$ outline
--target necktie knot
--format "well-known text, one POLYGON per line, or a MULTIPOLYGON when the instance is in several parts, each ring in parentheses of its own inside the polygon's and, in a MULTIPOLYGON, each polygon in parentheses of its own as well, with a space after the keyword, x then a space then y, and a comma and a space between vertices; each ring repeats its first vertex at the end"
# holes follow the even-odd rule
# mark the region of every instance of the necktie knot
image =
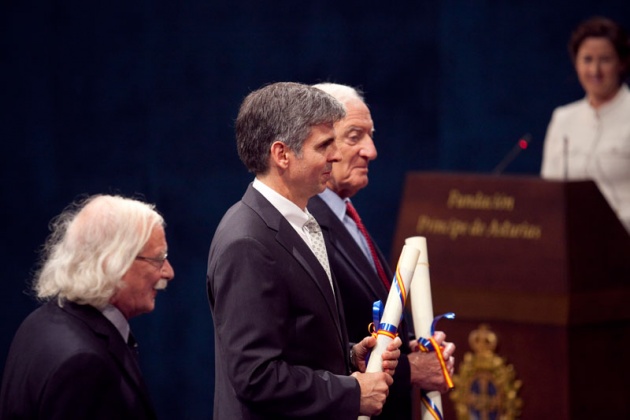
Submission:
POLYGON ((350 201, 346 201, 346 208, 347 206, 346 212, 351 219, 358 225, 361 224, 363 227, 361 219, 356 210, 350 201))
POLYGON ((309 215, 309 217, 307 221, 304 226, 311 234, 317 234, 321 232, 321 229, 315 218, 311 215, 309 215))

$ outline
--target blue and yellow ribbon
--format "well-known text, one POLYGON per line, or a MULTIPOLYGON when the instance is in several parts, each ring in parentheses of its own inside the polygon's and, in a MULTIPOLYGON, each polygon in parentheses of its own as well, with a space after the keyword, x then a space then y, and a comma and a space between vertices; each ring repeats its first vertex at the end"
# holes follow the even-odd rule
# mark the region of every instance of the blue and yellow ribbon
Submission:
MULTIPOLYGON (((440 364, 444 377, 449 389, 453 388, 454 384, 449 374, 440 346, 433 337, 436 325, 441 318, 455 319, 455 314, 451 312, 445 314, 435 317, 431 326, 431 337, 427 339, 425 338, 418 338, 419 350, 425 352, 434 352, 440 364)), ((376 338, 380 335, 385 335, 393 339, 398 335, 398 326, 381 322, 385 305, 380 300, 373 303, 372 313, 373 321, 369 326, 369 331, 372 336, 376 338)), ((403 308, 405 307, 407 297, 407 293, 398 267, 392 282, 392 286, 399 297, 403 308)), ((442 414, 437 406, 429 397, 427 391, 422 391, 421 400, 424 407, 432 416, 435 420, 443 420, 442 414)), ((404 318, 402 313, 399 322, 404 318)), ((369 353, 366 361, 369 359, 369 353)))
MULTIPOLYGON (((398 334, 398 325, 389 324, 390 323, 382 323, 381 321, 384 309, 384 304, 380 300, 374 302, 372 310, 373 322, 367 327, 371 335, 376 338, 380 335, 384 335, 394 339, 398 334)), ((395 275, 392 282, 392 286, 399 297, 403 311, 398 324, 402 321, 405 306, 407 298, 407 292, 404 285, 403 280, 398 267, 397 267, 395 275)), ((369 359, 370 351, 366 359, 366 364, 369 359)))
MULTIPOLYGON (((433 337, 436 325, 439 320, 443 318, 451 319, 455 319, 455 313, 449 312, 434 318, 431 327, 431 337, 427 339, 422 337, 417 340, 419 345, 420 351, 427 352, 435 352, 439 362, 446 382, 448 386, 449 390, 453 388, 454 384, 446 366, 446 361, 445 361, 439 345, 433 337)), ((442 414, 436 405, 429 397, 427 392, 423 390, 421 393, 421 400, 423 405, 435 420, 443 420, 442 414)))
MULTIPOLYGON (((384 306, 381 300, 374 302, 372 310, 373 320, 369 327, 369 331, 372 336, 376 338, 379 335, 385 335, 394 339, 398 334, 398 325, 394 325, 386 323, 381 323, 382 315, 383 317, 384 306), (378 328, 374 327, 378 325, 378 328)), ((401 307, 404 308, 407 300, 407 293, 399 269, 397 268, 394 278, 392 282, 394 290, 399 297, 401 302, 401 307)), ((402 313, 398 324, 402 321, 403 317, 402 313)))

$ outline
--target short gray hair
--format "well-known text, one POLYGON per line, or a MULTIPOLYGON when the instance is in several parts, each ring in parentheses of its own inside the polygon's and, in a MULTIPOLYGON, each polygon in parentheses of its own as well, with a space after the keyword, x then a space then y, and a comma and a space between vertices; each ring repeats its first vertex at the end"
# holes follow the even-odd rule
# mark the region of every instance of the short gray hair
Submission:
POLYGON ((288 82, 281 82, 268 85, 249 94, 242 102, 236 122, 236 138, 239 157, 249 171, 255 174, 263 174, 267 172, 271 145, 276 141, 280 141, 284 143, 299 156, 304 142, 308 137, 313 126, 324 124, 332 124, 346 116, 343 106, 331 96, 320 90, 304 84, 288 82))
POLYGON ((162 216, 155 210, 155 206, 133 199, 110 195, 96 195, 72 204, 51 222, 51 233, 44 246, 41 267, 38 271, 34 280, 33 289, 40 300, 58 299, 61 306, 65 300, 83 304, 88 304, 100 309, 104 308, 118 288, 122 287, 122 277, 128 271, 138 254, 148 241, 155 227, 165 225, 162 216))
POLYGON ((319 83, 312 86, 323 91, 327 93, 345 105, 349 100, 354 99, 358 99, 365 103, 364 94, 359 88, 357 88, 345 85, 333 83, 319 83))

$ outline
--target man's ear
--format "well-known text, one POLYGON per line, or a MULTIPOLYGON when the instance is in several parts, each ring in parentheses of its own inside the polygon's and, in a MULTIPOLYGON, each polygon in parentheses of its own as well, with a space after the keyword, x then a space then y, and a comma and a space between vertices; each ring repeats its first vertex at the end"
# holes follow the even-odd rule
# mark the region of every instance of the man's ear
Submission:
POLYGON ((287 169, 289 160, 288 157, 289 149, 286 144, 280 141, 275 141, 271 146, 270 154, 271 160, 275 165, 283 169, 287 169))

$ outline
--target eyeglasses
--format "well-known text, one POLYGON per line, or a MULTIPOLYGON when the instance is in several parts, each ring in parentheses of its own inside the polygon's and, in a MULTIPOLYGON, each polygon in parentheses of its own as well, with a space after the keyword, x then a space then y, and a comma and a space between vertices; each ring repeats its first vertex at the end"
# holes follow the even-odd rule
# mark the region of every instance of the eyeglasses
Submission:
POLYGON ((139 260, 146 261, 154 265, 159 269, 161 269, 167 259, 168 255, 166 252, 163 257, 156 257, 136 256, 135 259, 139 260))

